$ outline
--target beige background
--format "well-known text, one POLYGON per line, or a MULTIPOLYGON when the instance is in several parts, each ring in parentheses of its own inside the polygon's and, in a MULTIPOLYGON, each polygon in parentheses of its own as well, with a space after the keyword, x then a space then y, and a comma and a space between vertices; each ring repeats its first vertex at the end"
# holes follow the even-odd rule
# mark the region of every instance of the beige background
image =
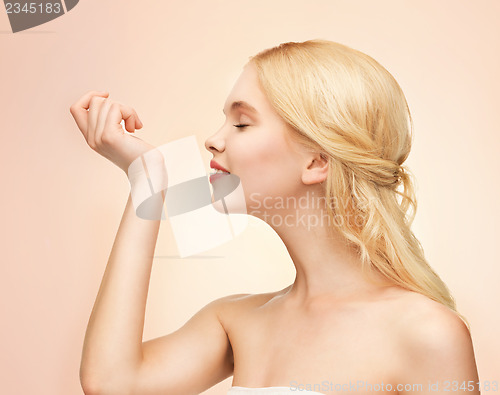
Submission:
MULTIPOLYGON (((500 380, 500 338, 498 233, 500 190, 498 185, 500 132, 498 123, 500 1, 433 0, 297 1, 292 0, 212 1, 111 1, 83 0, 72 11, 50 23, 12 35, 3 4, 0 8, 0 99, 2 192, 1 198, 1 326, 0 380, 3 394, 81 394, 78 373, 82 343, 88 319, 127 198, 128 182, 122 171, 87 147, 69 112, 69 106, 87 90, 108 90, 112 98, 135 107, 145 126, 138 134, 155 146, 195 133, 202 149, 204 140, 223 123, 222 107, 228 92, 250 54, 282 42, 321 38, 338 41, 372 55, 394 75, 405 91, 415 122, 415 143, 408 162, 417 179, 418 210, 414 228, 425 249, 428 260, 452 289, 460 310, 470 319, 481 381, 500 380)), ((277 235, 263 223, 252 218, 249 228, 234 241, 202 254, 210 258, 170 259, 166 256, 177 254, 168 222, 162 222, 151 281, 144 335, 145 340, 174 331, 210 300, 232 293, 274 291, 293 282, 294 268, 277 235)), ((205 393, 224 394, 232 383, 230 378, 205 393)), ((202 151, 207 167, 211 154, 202 151)))

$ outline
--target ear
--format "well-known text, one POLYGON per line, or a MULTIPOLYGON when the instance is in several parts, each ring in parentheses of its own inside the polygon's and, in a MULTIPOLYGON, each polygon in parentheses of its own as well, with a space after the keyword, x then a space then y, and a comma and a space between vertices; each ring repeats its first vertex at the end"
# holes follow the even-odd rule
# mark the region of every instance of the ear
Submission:
POLYGON ((315 153, 310 156, 306 158, 305 168, 302 173, 302 182, 307 185, 317 184, 322 182, 326 180, 328 174, 329 164, 326 155, 319 153, 315 153))

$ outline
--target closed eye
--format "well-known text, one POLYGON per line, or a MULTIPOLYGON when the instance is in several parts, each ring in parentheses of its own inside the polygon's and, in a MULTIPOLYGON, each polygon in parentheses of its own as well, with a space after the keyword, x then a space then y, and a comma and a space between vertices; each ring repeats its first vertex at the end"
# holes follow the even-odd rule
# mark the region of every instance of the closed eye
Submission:
POLYGON ((233 125, 234 127, 239 128, 243 128, 248 126, 250 125, 242 124, 236 124, 238 125, 233 125))

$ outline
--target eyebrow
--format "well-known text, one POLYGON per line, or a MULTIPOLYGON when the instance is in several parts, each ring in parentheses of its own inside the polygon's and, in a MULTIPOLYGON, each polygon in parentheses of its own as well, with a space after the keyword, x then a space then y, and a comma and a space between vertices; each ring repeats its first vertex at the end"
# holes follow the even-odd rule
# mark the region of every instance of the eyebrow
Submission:
MULTIPOLYGON (((230 109, 231 111, 237 109, 237 108, 241 108, 246 109, 252 113, 253 113, 257 114, 258 112, 255 108, 248 103, 244 101, 236 101, 231 104, 230 109)), ((223 112, 225 115, 225 111, 223 108, 223 112)))

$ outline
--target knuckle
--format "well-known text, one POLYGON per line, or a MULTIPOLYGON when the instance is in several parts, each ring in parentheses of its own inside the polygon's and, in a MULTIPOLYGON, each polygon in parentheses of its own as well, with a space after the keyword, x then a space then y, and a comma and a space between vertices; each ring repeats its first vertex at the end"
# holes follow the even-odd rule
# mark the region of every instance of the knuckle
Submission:
POLYGON ((102 102, 103 98, 102 98, 98 96, 92 96, 91 101, 90 99, 90 104, 92 105, 96 105, 97 103, 102 102))
POLYGON ((105 131, 100 132, 102 133, 96 134, 95 139, 95 145, 98 147, 102 147, 108 143, 108 137, 105 137, 106 133, 105 131))
POLYGON ((102 147, 104 142, 102 140, 102 136, 100 137, 96 137, 95 140, 94 144, 97 150, 98 149, 102 147))
POLYGON ((111 134, 108 132, 104 131, 101 137, 101 140, 102 144, 109 145, 111 144, 113 139, 111 134))

